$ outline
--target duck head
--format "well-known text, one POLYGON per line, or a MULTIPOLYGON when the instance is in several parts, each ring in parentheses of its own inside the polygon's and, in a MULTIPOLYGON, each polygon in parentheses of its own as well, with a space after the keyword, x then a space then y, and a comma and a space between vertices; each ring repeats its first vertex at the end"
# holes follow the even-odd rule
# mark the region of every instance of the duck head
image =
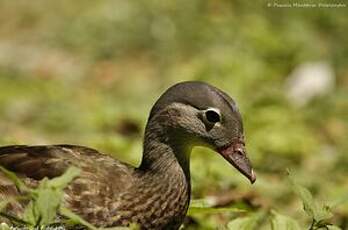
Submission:
POLYGON ((231 164, 241 173, 249 179, 251 183, 255 183, 256 177, 246 153, 244 138, 243 125, 241 116, 236 104, 232 98, 222 91, 211 85, 201 82, 183 82, 170 87, 157 101, 151 111, 145 133, 147 139, 151 139, 150 133, 153 132, 155 126, 159 127, 162 131, 163 142, 167 141, 184 147, 205 146, 210 148, 217 152, 231 164))

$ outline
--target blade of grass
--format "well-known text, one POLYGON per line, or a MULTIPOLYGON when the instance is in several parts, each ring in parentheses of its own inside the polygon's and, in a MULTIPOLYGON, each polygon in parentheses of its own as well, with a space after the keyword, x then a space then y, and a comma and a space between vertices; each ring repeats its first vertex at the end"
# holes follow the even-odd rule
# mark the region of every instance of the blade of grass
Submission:
POLYGON ((97 230, 98 228, 89 223, 85 220, 76 214, 72 212, 72 211, 65 207, 61 206, 59 212, 60 210, 60 214, 66 217, 75 224, 80 224, 85 226, 92 230, 97 230))
POLYGON ((18 178, 16 174, 12 172, 1 166, 0 167, 0 171, 2 171, 5 176, 13 182, 19 191, 24 192, 29 192, 32 190, 26 186, 22 181, 20 178, 18 178))

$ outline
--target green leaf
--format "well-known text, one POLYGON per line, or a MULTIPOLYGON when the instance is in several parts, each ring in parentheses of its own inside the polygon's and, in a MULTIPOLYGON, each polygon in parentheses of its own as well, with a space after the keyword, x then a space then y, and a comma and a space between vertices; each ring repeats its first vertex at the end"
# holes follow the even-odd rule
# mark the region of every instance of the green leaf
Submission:
POLYGON ((245 217, 241 218, 238 218, 228 223, 228 229, 233 230, 237 229, 240 230, 249 230, 256 229, 257 222, 254 218, 250 217, 245 217))
POLYGON ((38 217, 37 214, 37 210, 36 210, 34 205, 33 204, 34 201, 30 201, 30 202, 26 207, 23 214, 23 220, 29 224, 27 225, 35 226, 37 222, 38 217))
POLYGON ((297 182, 291 174, 289 170, 288 172, 288 177, 294 191, 300 198, 302 201, 305 212, 313 219, 317 222, 328 219, 332 217, 332 214, 329 206, 325 205, 321 205, 316 202, 308 189, 298 183, 297 182))
POLYGON ((192 200, 191 200, 190 204, 190 208, 193 207, 200 207, 198 208, 206 207, 210 207, 212 206, 209 202, 208 203, 206 199, 194 199, 192 200))
POLYGON ((9 197, 5 200, 0 202, 0 213, 5 207, 6 209, 7 205, 13 202, 19 201, 22 200, 28 200, 31 198, 28 196, 13 196, 9 197))
POLYGON ((200 199, 198 200, 192 200, 188 211, 188 215, 200 214, 202 213, 207 214, 211 214, 225 212, 233 212, 238 213, 245 212, 245 210, 232 207, 223 207, 219 208, 215 207, 211 207, 211 203, 210 205, 205 199, 200 199))
POLYGON ((1 166, 0 167, 0 171, 2 171, 5 176, 13 182, 18 189, 22 192, 29 192, 30 190, 22 181, 20 178, 18 178, 16 174, 12 172, 1 166))
POLYGON ((330 208, 334 208, 344 204, 348 203, 348 194, 346 194, 340 197, 336 197, 336 199, 335 200, 331 202, 330 207, 330 208))
POLYGON ((140 229, 139 225, 135 224, 130 224, 129 228, 128 226, 129 230, 139 230, 140 229))
POLYGON ((74 167, 69 167, 66 171, 62 176, 49 180, 45 179, 41 181, 39 187, 38 185, 37 194, 36 207, 39 218, 39 222, 40 226, 44 226, 49 224, 53 222, 55 218, 61 202, 63 194, 63 190, 73 179, 79 175, 80 171, 79 169, 74 167))
POLYGON ((13 197, 12 199, 6 200, 0 202, 0 212, 4 209, 5 209, 7 205, 13 201, 14 201, 13 197))
POLYGON ((318 204, 318 208, 315 213, 314 219, 318 221, 321 221, 326 220, 332 217, 333 215, 331 211, 331 210, 330 206, 329 206, 325 204, 318 204))
POLYGON ((283 215, 280 214, 274 211, 271 211, 272 216, 271 219, 271 224, 272 230, 301 230, 300 226, 299 225, 295 220, 290 217, 283 215))
POLYGON ((329 225, 327 226, 326 226, 328 230, 341 230, 341 228, 337 226, 333 225, 329 225))
POLYGON ((48 187, 63 189, 75 178, 80 174, 80 169, 75 167, 69 167, 66 171, 62 176, 51 179, 48 183, 49 183, 48 187))
POLYGON ((10 230, 11 228, 5 223, 1 223, 0 226, 0 230, 10 230))
POLYGON ((59 212, 60 210, 60 214, 66 217, 75 224, 80 224, 85 226, 92 230, 97 230, 97 228, 91 224, 86 221, 82 218, 76 214, 72 212, 72 211, 65 207, 61 206, 59 212))
POLYGON ((63 194, 63 190, 75 177, 79 175, 80 170, 74 167, 70 167, 64 174, 59 177, 49 180, 45 178, 41 181, 39 185, 36 189, 32 191, 32 200, 26 208, 24 214, 24 220, 34 226, 46 226, 54 222, 60 205, 62 200, 63 194))
POLYGON ((227 208, 229 207, 223 208, 214 208, 194 207, 190 207, 188 211, 188 215, 201 214, 201 213, 208 214, 212 214, 224 212, 232 212, 237 213, 246 212, 246 211, 241 209, 235 208, 227 208))
POLYGON ((37 199, 35 203, 35 208, 37 211, 39 219, 38 218, 39 223, 37 223, 41 226, 44 226, 49 224, 53 222, 56 216, 62 197, 63 193, 62 189, 57 189, 53 187, 51 187, 49 182, 47 179, 43 179, 45 180, 42 180, 37 190, 37 199))
POLYGON ((257 214, 256 214, 249 217, 246 217, 238 218, 228 223, 228 229, 231 230, 237 230, 235 229, 242 230, 254 230, 258 229, 258 225, 259 221, 263 215, 257 214))

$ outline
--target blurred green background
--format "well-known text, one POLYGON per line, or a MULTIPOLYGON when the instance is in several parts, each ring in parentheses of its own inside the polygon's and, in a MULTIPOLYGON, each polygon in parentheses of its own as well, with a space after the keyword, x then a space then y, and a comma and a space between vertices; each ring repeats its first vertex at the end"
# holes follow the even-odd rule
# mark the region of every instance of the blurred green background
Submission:
MULTIPOLYGON (((176 82, 187 80, 200 80, 214 85, 229 93, 238 103, 244 119, 248 151, 258 177, 256 184, 252 186, 226 162, 214 152, 204 149, 196 149, 192 156, 192 173, 193 199, 203 199, 213 206, 237 207, 260 213, 272 210, 297 219, 306 227, 309 223, 303 212, 300 200, 294 194, 287 181, 286 170, 290 169, 301 183, 310 189, 317 200, 340 203, 334 210, 334 216, 330 222, 348 230, 348 203, 340 202, 348 193, 348 29, 347 8, 318 8, 310 9, 267 7, 267 2, 251 2, 239 0, 198 1, 116 0, 93 1, 71 0, 49 1, 1 0, 0 8, 0 144, 49 144, 66 143, 90 146, 136 165, 140 161, 143 129, 151 106, 163 91, 176 82)), ((221 228, 237 216, 248 216, 249 213, 198 213, 188 218, 187 228, 210 229, 221 228)), ((269 230, 269 223, 265 221, 259 224, 269 230)))

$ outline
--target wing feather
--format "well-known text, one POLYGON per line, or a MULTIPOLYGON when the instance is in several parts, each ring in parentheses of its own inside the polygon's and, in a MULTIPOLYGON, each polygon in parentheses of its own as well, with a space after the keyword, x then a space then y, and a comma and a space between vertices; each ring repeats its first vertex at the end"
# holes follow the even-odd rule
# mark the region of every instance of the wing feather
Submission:
MULTIPOLYGON (((64 199, 64 203, 67 207, 88 220, 92 223, 101 223, 103 219, 108 220, 108 208, 112 207, 115 208, 118 197, 121 193, 131 186, 132 180, 133 167, 118 161, 107 155, 99 153, 98 151, 86 147, 71 145, 31 146, 17 145, 13 146, 0 147, 0 165, 16 173, 24 182, 28 187, 34 187, 38 185, 39 181, 45 177, 52 178, 62 175, 69 166, 79 167, 82 170, 80 176, 70 183, 65 190, 64 199)), ((20 193, 12 182, 8 179, 0 172, 0 198, 1 200, 20 195, 20 193)), ((13 213, 19 213, 23 211, 25 204, 20 203, 16 203, 11 205, 7 211, 13 213)))

